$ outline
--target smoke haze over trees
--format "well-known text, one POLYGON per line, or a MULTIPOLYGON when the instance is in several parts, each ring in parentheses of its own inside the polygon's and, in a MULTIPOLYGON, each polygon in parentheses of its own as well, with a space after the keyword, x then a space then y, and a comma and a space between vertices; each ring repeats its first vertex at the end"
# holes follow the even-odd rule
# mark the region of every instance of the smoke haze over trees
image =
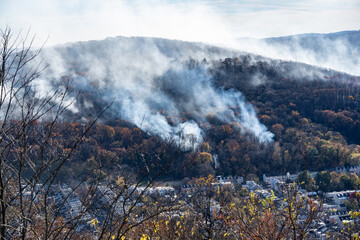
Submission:
POLYGON ((242 38, 235 44, 236 48, 273 58, 296 61, 322 67, 329 68, 355 75, 360 75, 360 46, 360 30, 356 31, 347 31, 324 34, 319 34, 313 33, 271 38, 257 39, 242 38))
MULTIPOLYGON (((209 74, 207 61, 217 60, 226 56, 235 56, 237 52, 205 45, 160 39, 142 38, 111 38, 103 41, 72 44, 51 49, 45 49, 44 54, 45 59, 50 65, 45 79, 40 79, 38 86, 44 88, 52 88, 41 83, 48 83, 49 79, 56 81, 56 76, 62 76, 72 79, 76 88, 90 94, 92 98, 97 99, 96 104, 109 102, 114 99, 114 104, 108 117, 127 119, 148 133, 160 135, 164 140, 173 139, 178 142, 183 141, 184 148, 189 148, 189 139, 185 138, 191 135, 196 143, 202 143, 203 131, 198 124, 206 121, 206 115, 215 113, 224 123, 238 122, 244 132, 248 131, 255 135, 261 142, 272 142, 272 134, 260 123, 252 106, 246 100, 240 92, 215 87, 209 74), (182 118, 183 113, 187 113, 191 119, 182 118), (236 115, 233 109, 239 109, 240 115, 236 115), (201 65, 198 61, 204 61, 201 65)), ((89 112, 94 103, 84 98, 74 104, 74 112, 79 111, 80 115, 89 112)))
POLYGON ((44 50, 43 56, 49 67, 43 78, 38 79, 36 85, 40 92, 47 92, 60 78, 71 80, 75 89, 80 90, 79 98, 71 105, 69 113, 81 122, 110 102, 114 101, 110 110, 103 115, 101 124, 93 131, 79 153, 73 169, 85 169, 80 166, 93 158, 99 166, 111 167, 114 162, 132 165, 134 151, 148 153, 154 151, 166 158, 172 156, 175 160, 173 170, 176 177, 206 175, 210 173, 239 175, 290 172, 308 169, 321 169, 343 165, 358 164, 358 145, 359 141, 357 133, 359 128, 358 101, 358 77, 300 63, 270 59, 255 55, 201 44, 161 39, 117 37, 104 40, 69 44, 44 50), (208 144, 211 158, 205 158, 200 145, 202 141, 208 144), (177 148, 182 150, 175 156, 169 154, 177 148), (169 149, 168 153, 162 154, 163 149, 169 149))

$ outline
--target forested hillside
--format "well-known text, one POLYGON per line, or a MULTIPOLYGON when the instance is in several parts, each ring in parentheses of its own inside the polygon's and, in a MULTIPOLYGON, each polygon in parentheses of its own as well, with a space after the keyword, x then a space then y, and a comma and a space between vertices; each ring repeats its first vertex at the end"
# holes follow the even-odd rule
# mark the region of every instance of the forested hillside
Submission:
MULTIPOLYGON (((219 67, 220 71, 215 72, 216 84, 223 85, 227 88, 234 88, 242 91, 248 100, 257 107, 259 119, 275 134, 275 147, 271 157, 269 155, 263 159, 270 164, 261 170, 268 172, 276 170, 293 171, 306 169, 313 170, 334 167, 338 165, 348 165, 357 164, 358 158, 358 145, 360 141, 358 134, 360 130, 359 111, 359 78, 323 69, 313 68, 308 65, 290 62, 262 61, 253 62, 236 59, 229 59, 219 67)), ((258 165, 263 166, 260 160, 258 165)))
MULTIPOLYGON (((172 112, 159 106, 150 110, 163 115, 170 127, 180 123, 195 122, 202 131, 202 142, 192 133, 178 132, 178 138, 165 137, 158 134, 144 131, 129 120, 122 120, 114 112, 120 106, 116 102, 102 118, 100 123, 90 133, 69 166, 65 170, 66 176, 79 176, 100 167, 103 174, 111 174, 120 166, 132 168, 142 161, 144 156, 150 162, 159 159, 170 162, 168 176, 180 179, 185 177, 202 176, 214 174, 249 176, 267 174, 276 174, 306 170, 321 170, 341 166, 358 165, 360 160, 360 145, 359 92, 359 78, 327 69, 322 69, 299 63, 271 60, 252 55, 242 55, 235 58, 228 58, 224 60, 200 61, 192 59, 182 62, 183 68, 179 71, 171 69, 155 79, 156 86, 161 89, 168 98, 181 100, 177 103, 179 109, 188 109, 184 106, 196 101, 193 111, 172 112), (199 101, 189 97, 187 92, 178 91, 181 82, 188 83, 198 76, 205 76, 210 79, 208 84, 217 91, 209 94, 228 93, 243 93, 237 100, 227 105, 231 112, 219 111, 215 108, 205 108, 209 112, 204 113, 199 101), (259 120, 274 134, 273 140, 262 141, 251 128, 253 123, 245 120, 247 112, 241 106, 243 100, 254 106, 259 120), (223 115, 235 115, 227 118, 223 115), (186 148, 181 143, 186 141, 186 148)), ((107 102, 98 96, 106 96, 106 88, 89 91, 82 90, 77 106, 81 111, 72 114, 81 119, 82 108, 99 109, 107 102)), ((65 127, 71 132, 75 132, 81 127, 81 123, 73 123, 65 127)), ((193 95, 203 97, 200 91, 193 95)))

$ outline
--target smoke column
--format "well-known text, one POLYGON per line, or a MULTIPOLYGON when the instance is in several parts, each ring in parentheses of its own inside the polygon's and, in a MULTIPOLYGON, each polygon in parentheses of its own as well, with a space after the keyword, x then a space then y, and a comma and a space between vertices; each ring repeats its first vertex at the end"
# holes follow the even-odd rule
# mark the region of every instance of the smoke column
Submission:
MULTIPOLYGON (((59 77, 65 75, 74 79, 74 87, 85 93, 96 96, 97 101, 105 103, 115 99, 113 106, 109 110, 113 116, 128 120, 146 132, 158 135, 164 139, 177 141, 185 150, 202 143, 203 137, 203 131, 198 124, 206 121, 206 116, 210 113, 214 113, 223 123, 238 122, 242 132, 251 133, 257 137, 260 142, 272 142, 273 134, 256 118, 256 113, 251 104, 246 102, 242 94, 233 90, 225 90, 214 87, 212 80, 206 68, 206 64, 194 67, 189 65, 189 58, 201 61, 205 58, 209 61, 227 57, 237 56, 241 52, 194 43, 147 38, 129 38, 120 37, 103 40, 69 44, 43 50, 43 58, 49 65, 47 71, 38 82, 38 87, 49 88, 50 81, 56 81, 59 77), (192 117, 185 120, 181 117, 185 113, 192 117)), ((75 104, 74 111, 84 112, 92 108, 93 103, 85 99, 75 104)), ((40 89, 40 92, 46 92, 48 89, 40 89)))

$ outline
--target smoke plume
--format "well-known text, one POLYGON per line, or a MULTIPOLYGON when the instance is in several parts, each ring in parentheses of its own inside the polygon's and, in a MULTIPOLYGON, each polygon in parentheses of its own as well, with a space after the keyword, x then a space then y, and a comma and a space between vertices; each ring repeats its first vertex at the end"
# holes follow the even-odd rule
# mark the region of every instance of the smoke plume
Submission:
MULTIPOLYGON (((73 79, 74 87, 93 98, 78 100, 73 107, 80 114, 91 110, 95 104, 106 103, 114 100, 113 105, 109 111, 111 116, 128 120, 146 132, 160 136, 164 139, 176 141, 184 149, 195 147, 203 141, 203 127, 207 114, 214 114, 224 123, 237 122, 242 132, 250 133, 256 136, 260 142, 272 142, 273 134, 256 118, 256 113, 251 104, 247 102, 242 94, 234 90, 226 90, 215 87, 207 67, 209 61, 239 55, 240 52, 201 44, 150 38, 129 38, 119 37, 104 40, 70 44, 44 50, 43 57, 49 65, 47 71, 39 81, 39 86, 46 88, 61 75, 73 79)), ((45 88, 39 92, 47 92, 45 88)))
POLYGON ((328 34, 303 34, 283 37, 260 39, 238 39, 238 43, 233 46, 239 49, 272 58, 301 62, 315 66, 332 69, 350 74, 360 76, 360 31, 345 31, 328 34))

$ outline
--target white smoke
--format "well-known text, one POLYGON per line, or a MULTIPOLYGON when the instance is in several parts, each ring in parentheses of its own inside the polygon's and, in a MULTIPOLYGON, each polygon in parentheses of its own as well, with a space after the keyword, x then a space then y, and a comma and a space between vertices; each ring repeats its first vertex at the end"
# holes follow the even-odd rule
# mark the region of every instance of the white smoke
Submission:
MULTIPOLYGON (((70 44, 50 49, 45 49, 43 57, 49 65, 46 76, 50 80, 65 74, 73 78, 75 87, 84 92, 88 92, 105 102, 115 99, 114 104, 110 110, 113 115, 130 121, 143 130, 151 134, 155 134, 167 140, 175 141, 184 149, 195 149, 203 140, 203 130, 198 125, 206 120, 206 114, 215 113, 224 123, 238 122, 242 131, 252 133, 262 142, 271 142, 273 136, 257 118, 256 113, 250 103, 246 103, 241 93, 233 90, 218 89, 213 86, 212 79, 205 67, 197 65, 197 61, 202 61, 205 57, 209 61, 227 57, 233 57, 240 53, 229 50, 217 48, 201 44, 146 38, 110 38, 103 41, 92 41, 85 43, 70 44), (184 114, 191 117, 188 119, 183 119, 184 114), (196 60, 188 62, 190 57, 196 60), (240 112, 239 116, 236 112, 240 112)), ((92 105, 86 102, 87 107, 92 105)))
POLYGON ((319 34, 297 35, 285 37, 265 39, 238 39, 237 43, 232 45, 237 49, 239 49, 271 58, 300 62, 324 68, 328 68, 354 75, 360 76, 360 31, 349 31, 330 34, 319 34))
POLYGON ((227 106, 239 106, 240 110, 240 116, 237 116, 234 111, 229 111, 234 121, 238 122, 241 126, 243 131, 248 131, 254 134, 258 138, 260 142, 269 142, 273 140, 274 134, 268 131, 266 127, 262 124, 260 122, 256 116, 256 113, 254 109, 251 104, 245 102, 244 98, 240 92, 229 91, 227 92, 223 92, 224 98, 223 98, 227 106))
POLYGON ((165 88, 166 92, 171 92, 172 88, 177 90, 170 96, 178 108, 185 110, 187 112, 196 111, 196 120, 200 122, 203 121, 207 121, 205 119, 208 114, 213 114, 223 122, 228 123, 235 122, 239 124, 243 132, 249 132, 256 136, 260 142, 267 142, 272 141, 273 135, 264 125, 259 122, 254 109, 250 103, 246 103, 245 99, 240 92, 233 90, 216 89, 212 84, 211 77, 205 69, 201 67, 194 69, 186 69, 179 67, 175 70, 170 70, 169 72, 165 73, 161 80, 162 87, 165 88), (237 114, 238 111, 240 115, 237 114))

